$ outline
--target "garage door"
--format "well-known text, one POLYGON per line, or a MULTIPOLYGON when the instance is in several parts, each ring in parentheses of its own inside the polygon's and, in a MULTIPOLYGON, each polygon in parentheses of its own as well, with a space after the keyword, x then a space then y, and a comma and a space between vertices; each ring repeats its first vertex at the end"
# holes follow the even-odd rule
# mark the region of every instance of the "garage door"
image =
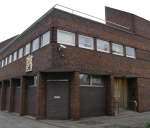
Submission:
POLYGON ((27 96, 27 114, 33 116, 35 116, 36 110, 36 87, 34 86, 30 86, 28 87, 27 96))
POLYGON ((20 87, 16 87, 15 90, 14 103, 14 111, 17 113, 21 112, 20 111, 20 87))
POLYGON ((68 85, 69 87, 68 81, 47 81, 47 118, 52 119, 68 119, 69 117, 69 106, 68 108, 69 104, 68 102, 69 100, 69 89, 68 85))
POLYGON ((103 87, 82 87, 81 85, 80 90, 81 88, 80 92, 81 111, 81 117, 96 116, 104 115, 105 113, 105 88, 103 87))
POLYGON ((80 97, 81 107, 80 105, 81 113, 81 117, 96 116, 104 115, 105 113, 105 89, 104 78, 102 76, 98 75, 82 74, 80 74, 80 97))

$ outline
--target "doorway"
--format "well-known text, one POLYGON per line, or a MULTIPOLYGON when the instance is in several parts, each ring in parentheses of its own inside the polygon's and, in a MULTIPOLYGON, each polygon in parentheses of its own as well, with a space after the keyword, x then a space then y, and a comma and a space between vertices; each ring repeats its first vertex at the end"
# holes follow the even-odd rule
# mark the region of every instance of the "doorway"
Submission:
POLYGON ((115 81, 114 91, 114 95, 115 99, 117 99, 119 104, 119 108, 123 109, 127 109, 128 105, 128 88, 127 79, 121 78, 116 78, 115 81))
POLYGON ((50 119, 69 119, 69 85, 68 80, 48 80, 47 83, 47 118, 50 119))

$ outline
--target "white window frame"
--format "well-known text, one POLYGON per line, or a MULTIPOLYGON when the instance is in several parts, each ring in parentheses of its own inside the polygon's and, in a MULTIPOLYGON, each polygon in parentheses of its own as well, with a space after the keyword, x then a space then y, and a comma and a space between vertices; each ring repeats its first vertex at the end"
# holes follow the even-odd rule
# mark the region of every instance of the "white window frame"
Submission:
POLYGON ((8 57, 6 57, 5 60, 5 66, 8 65, 8 57))
POLYGON ((57 30, 57 43, 66 45, 75 46, 75 33, 70 32, 62 30, 57 30), (72 39, 72 41, 66 41, 62 39, 62 36, 66 36, 64 35, 70 36, 72 39))
POLYGON ((51 36, 50 35, 50 31, 48 31, 44 33, 41 37, 41 47, 40 45, 41 48, 49 44, 50 42, 51 36), (47 40, 47 38, 48 38, 48 39, 47 40))
POLYGON ((30 54, 31 48, 31 43, 29 43, 25 45, 24 55, 26 55, 30 54), (27 50, 28 48, 28 52, 27 50))
POLYGON ((9 64, 12 63, 13 55, 11 53, 9 56, 8 62, 9 64))
POLYGON ((94 50, 94 39, 92 37, 81 35, 79 35, 78 41, 79 39, 78 43, 79 41, 79 47, 82 48, 89 49, 90 50, 94 50), (92 42, 91 47, 87 47, 83 45, 83 42, 81 42, 82 38, 85 38, 86 40, 90 40, 91 44, 92 42))
POLYGON ((124 49, 123 45, 115 43, 112 43, 112 54, 122 56, 124 56, 124 49), (117 51, 113 49, 116 47, 120 47, 122 52, 120 53, 117 51))
POLYGON ((100 40, 102 39, 98 39, 96 40, 97 46, 97 51, 108 53, 110 53, 110 43, 108 41, 100 40), (98 47, 98 43, 100 45, 101 44, 103 44, 101 43, 109 45, 108 46, 108 50, 104 50, 104 49, 98 47))
POLYGON ((4 58, 1 63, 2 63, 1 66, 2 67, 6 66, 4 65, 5 63, 4 58))
POLYGON ((40 47, 40 40, 41 39, 37 38, 36 39, 32 41, 32 52, 37 51, 40 47))
POLYGON ((125 50, 126 48, 126 57, 127 57, 135 59, 136 57, 136 55, 135 48, 134 48, 127 46, 126 46, 125 50), (134 56, 128 55, 127 50, 128 48, 133 50, 134 54, 134 56))
POLYGON ((13 54, 13 62, 17 60, 17 52, 16 50, 13 54))
POLYGON ((23 48, 20 48, 18 52, 18 59, 22 58, 23 56, 23 48))

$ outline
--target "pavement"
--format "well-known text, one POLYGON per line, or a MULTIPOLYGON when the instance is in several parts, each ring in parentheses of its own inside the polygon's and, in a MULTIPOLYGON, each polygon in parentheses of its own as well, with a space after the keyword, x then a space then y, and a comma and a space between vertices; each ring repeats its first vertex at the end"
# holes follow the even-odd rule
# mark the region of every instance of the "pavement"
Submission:
POLYGON ((21 117, 15 114, 11 113, 4 112, 0 112, 0 128, 144 128, 144 124, 148 122, 150 122, 150 112, 139 113, 130 111, 126 111, 124 112, 115 117, 111 116, 91 117, 92 118, 84 118, 79 121, 63 120, 37 120, 33 119, 28 116, 23 116, 21 117))

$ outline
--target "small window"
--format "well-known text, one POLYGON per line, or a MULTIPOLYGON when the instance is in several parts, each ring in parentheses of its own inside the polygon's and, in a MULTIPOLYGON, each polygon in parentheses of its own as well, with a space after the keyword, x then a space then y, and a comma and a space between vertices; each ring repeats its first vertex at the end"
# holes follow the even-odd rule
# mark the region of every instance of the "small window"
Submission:
POLYGON ((17 52, 18 51, 14 52, 13 57, 13 61, 16 61, 17 59, 17 52))
POLYGON ((135 48, 127 47, 126 48, 126 57, 132 58, 136 58, 135 53, 135 48))
POLYGON ((50 31, 49 31, 45 33, 41 36, 41 47, 45 47, 44 46, 49 44, 50 42, 50 31))
POLYGON ((91 80, 92 87, 93 86, 103 86, 104 84, 101 77, 100 76, 92 75, 91 80))
POLYGON ((39 38, 38 38, 34 40, 33 39, 32 46, 32 52, 33 52, 39 49, 39 38))
POLYGON ((106 52, 106 53, 110 53, 110 46, 109 42, 102 40, 98 39, 97 42, 97 51, 106 52))
POLYGON ((11 63, 12 61, 12 55, 9 55, 9 58, 8 63, 11 63))
POLYGON ((2 67, 4 67, 4 58, 2 61, 2 65, 1 63, 2 67))
POLYGON ((123 56, 124 55, 123 46, 118 44, 112 43, 112 52, 113 54, 123 56))
POLYGON ((20 48, 19 50, 18 57, 19 59, 23 57, 23 48, 20 48))
POLYGON ((30 52, 30 48, 31 44, 30 43, 26 45, 25 48, 25 55, 28 55, 30 52))
POLYGON ((70 46, 75 46, 75 34, 74 33, 61 30, 57 30, 57 42, 61 44, 72 45, 70 46))
POLYGON ((84 35, 79 35, 79 47, 93 50, 94 48, 94 42, 92 37, 82 36, 84 35))
POLYGON ((5 60, 5 67, 8 63, 8 57, 6 57, 5 60))
POLYGON ((90 76, 87 74, 80 74, 80 85, 90 85, 90 76))

